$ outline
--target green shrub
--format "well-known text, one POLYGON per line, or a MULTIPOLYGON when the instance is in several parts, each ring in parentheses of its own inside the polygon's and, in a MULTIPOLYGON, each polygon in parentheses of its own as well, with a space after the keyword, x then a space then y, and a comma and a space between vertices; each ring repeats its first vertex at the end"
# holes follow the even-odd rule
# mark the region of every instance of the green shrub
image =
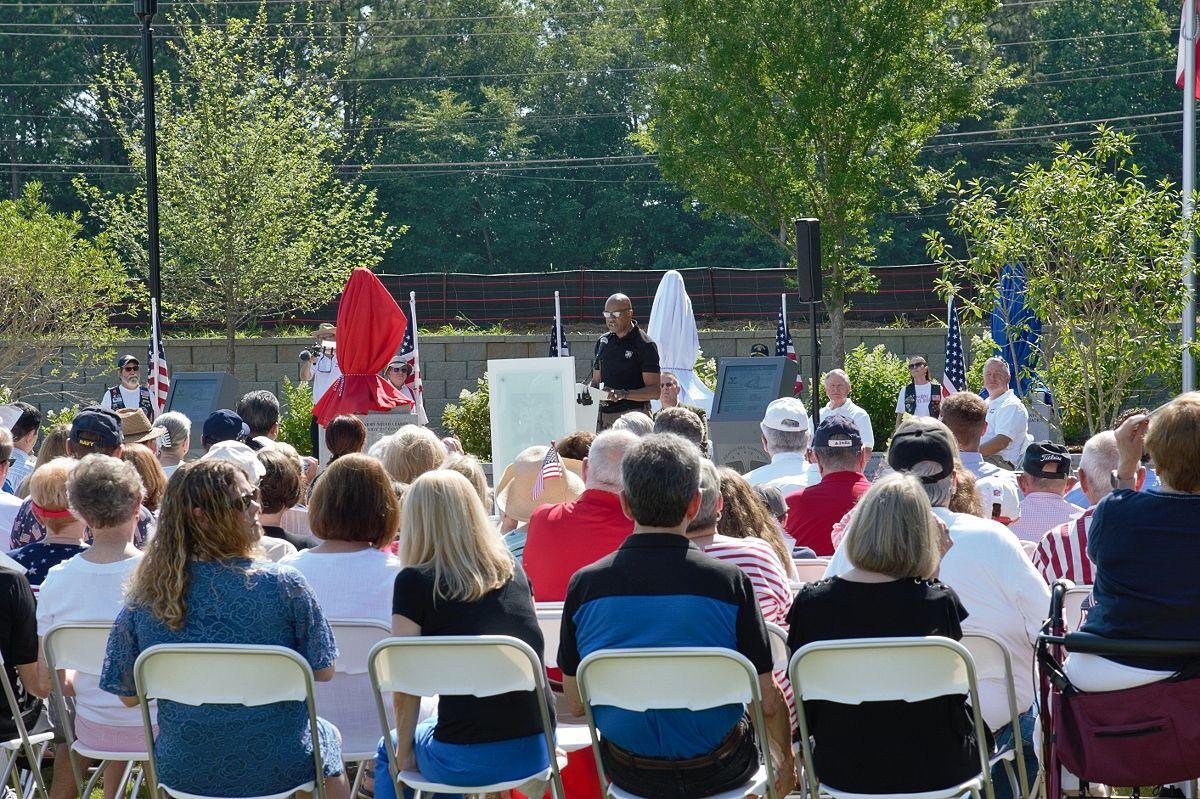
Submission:
POLYGON ((458 403, 445 405, 442 415, 442 425, 445 430, 459 438, 465 451, 485 461, 490 461, 492 447, 490 425, 489 398, 489 387, 486 374, 477 380, 477 390, 473 392, 463 389, 458 398, 458 403))
MULTIPOLYGON (((871 420, 875 442, 874 451, 884 451, 895 428, 895 414, 896 400, 901 388, 909 382, 907 361, 887 351, 882 344, 869 351, 863 343, 847 354, 845 370, 851 383, 851 401, 866 410, 871 420)), ((820 389, 820 400, 823 405, 828 402, 823 386, 824 377, 820 389)))
POLYGON ((285 377, 283 381, 281 402, 283 409, 279 424, 278 439, 292 445, 302 456, 313 456, 310 432, 313 406, 312 388, 310 383, 299 381, 294 383, 285 377))
POLYGON ((70 405, 57 410, 49 410, 45 412, 41 432, 44 436, 54 427, 60 424, 71 424, 74 418, 81 410, 78 405, 70 405))

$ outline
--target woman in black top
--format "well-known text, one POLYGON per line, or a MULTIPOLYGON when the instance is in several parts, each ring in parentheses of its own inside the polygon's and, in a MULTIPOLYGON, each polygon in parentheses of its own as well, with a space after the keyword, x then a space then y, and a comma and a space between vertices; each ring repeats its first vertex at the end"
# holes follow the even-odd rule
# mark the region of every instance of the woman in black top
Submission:
MULTIPOLYGON (((403 506, 400 558, 407 565, 395 579, 392 623, 394 636, 508 635, 526 642, 541 658, 544 646, 527 579, 492 528, 477 493, 464 476, 447 470, 435 470, 421 475, 410 486, 403 506)), ((420 697, 394 694, 397 761, 401 769, 417 767, 428 780, 457 785, 480 785, 518 779, 546 768, 549 764, 536 696, 531 690, 480 698, 469 696, 440 696, 437 715, 417 724, 420 697)), ((376 796, 391 799, 390 780, 376 780, 376 796)))
MULTIPOLYGON (((933 515, 926 494, 916 478, 895 473, 878 481, 859 502, 842 543, 854 568, 842 576, 804 585, 789 612, 789 647, 794 651, 813 641, 881 637, 940 636, 958 640, 962 635, 960 623, 968 615, 953 590, 935 580, 941 557, 950 546, 946 530, 933 515)), ((942 789, 976 776, 980 766, 971 717, 964 696, 947 696, 919 702, 886 701, 847 705, 818 700, 804 703, 813 743, 814 769, 821 782, 844 791, 868 793, 904 793, 942 789)))

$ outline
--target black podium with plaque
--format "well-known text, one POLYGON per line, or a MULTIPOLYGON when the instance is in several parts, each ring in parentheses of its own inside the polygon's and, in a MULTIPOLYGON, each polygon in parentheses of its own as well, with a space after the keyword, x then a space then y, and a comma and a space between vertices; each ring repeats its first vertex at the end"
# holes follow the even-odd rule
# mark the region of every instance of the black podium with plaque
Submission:
POLYGON ((719 465, 728 466, 742 473, 767 464, 770 458, 762 448, 760 423, 770 402, 781 397, 792 396, 798 369, 796 362, 784 357, 739 357, 720 359, 712 413, 709 418, 710 436, 713 442, 713 461, 719 465))

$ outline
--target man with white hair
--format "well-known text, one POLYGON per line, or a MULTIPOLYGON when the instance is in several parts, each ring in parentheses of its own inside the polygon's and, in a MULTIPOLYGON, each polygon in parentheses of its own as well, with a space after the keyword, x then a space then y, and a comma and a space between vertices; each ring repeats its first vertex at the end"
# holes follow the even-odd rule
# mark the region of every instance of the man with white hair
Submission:
POLYGON ((760 425, 762 446, 771 459, 770 463, 746 473, 744 477, 751 486, 772 486, 778 489, 784 498, 818 481, 819 473, 815 465, 808 462, 806 456, 810 438, 810 421, 805 406, 800 400, 790 397, 773 400, 767 407, 760 425))
POLYGON ((852 402, 849 398, 852 386, 847 373, 841 369, 833 369, 825 375, 823 385, 829 401, 822 409, 820 416, 821 421, 838 417, 849 419, 858 429, 863 445, 863 454, 869 456, 874 446, 874 436, 870 417, 866 410, 852 402))
POLYGON ((622 485, 621 463, 625 454, 640 439, 630 431, 609 429, 596 436, 583 462, 584 492, 574 501, 542 506, 533 512, 529 520, 522 564, 538 602, 564 601, 570 580, 576 571, 617 550, 633 530, 633 521, 622 512, 619 495, 622 485))
MULTIPOLYGON (((1000 640, 1010 655, 1017 699, 1027 772, 1036 775, 1037 764, 1032 737, 1034 721, 1034 684, 1032 678, 1035 642, 1049 605, 1049 589, 1023 551, 1017 538, 1003 524, 951 510, 947 507, 956 487, 953 437, 941 421, 918 417, 901 425, 894 434, 887 461, 893 469, 919 477, 929 497, 936 517, 947 526, 953 545, 941 562, 939 579, 955 590, 970 616, 962 623, 963 633, 984 632, 1000 640)), ((1004 671, 979 670, 980 709, 1001 750, 1013 742, 1004 671)), ((853 568, 842 541, 831 560, 825 577, 841 575, 853 568)), ((1008 784, 999 767, 993 775, 997 797, 1009 797, 1008 784)))
MULTIPOLYGON (((1068 521, 1048 531, 1042 539, 1033 559, 1035 566, 1049 584, 1064 577, 1080 585, 1091 585, 1094 580, 1095 566, 1087 554, 1087 536, 1096 507, 1100 501, 1112 491, 1111 476, 1119 464, 1119 452, 1114 431, 1103 431, 1089 439, 1085 444, 1077 471, 1077 477, 1089 504, 1088 508, 1068 521)), ((1146 468, 1139 466, 1134 488, 1140 490, 1146 468)))
POLYGON ((983 380, 988 393, 988 406, 986 416, 986 428, 977 451, 985 458, 990 459, 1011 470, 1019 463, 1028 439, 1028 411, 1023 403, 1010 388, 1011 372, 1005 360, 999 357, 991 357, 984 363, 983 380))

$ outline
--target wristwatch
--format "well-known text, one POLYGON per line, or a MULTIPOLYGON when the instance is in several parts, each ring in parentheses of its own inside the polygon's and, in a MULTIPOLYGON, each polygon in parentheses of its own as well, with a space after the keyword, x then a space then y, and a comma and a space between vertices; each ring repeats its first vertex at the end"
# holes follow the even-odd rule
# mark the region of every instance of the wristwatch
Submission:
POLYGON ((1136 475, 1126 478, 1122 477, 1118 474, 1118 470, 1113 470, 1110 474, 1110 486, 1113 490, 1124 489, 1132 489, 1135 487, 1136 475))

